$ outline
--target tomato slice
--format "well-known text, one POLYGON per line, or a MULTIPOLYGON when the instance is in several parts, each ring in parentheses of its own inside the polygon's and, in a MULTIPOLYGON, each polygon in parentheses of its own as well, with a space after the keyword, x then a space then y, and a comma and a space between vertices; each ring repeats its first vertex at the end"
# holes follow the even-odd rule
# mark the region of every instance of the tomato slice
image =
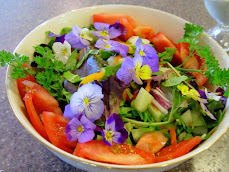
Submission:
POLYGON ((142 38, 147 39, 151 41, 151 40, 154 35, 154 31, 152 27, 148 25, 138 25, 134 30, 135 35, 136 35, 142 38))
POLYGON ((98 14, 94 14, 93 17, 93 22, 99 22, 103 23, 114 24, 116 22, 118 22, 125 26, 127 31, 125 36, 120 36, 124 38, 124 40, 128 40, 131 37, 135 35, 134 30, 132 30, 136 27, 136 23, 134 19, 128 15, 124 14, 108 13, 100 13, 98 14))
POLYGON ((50 95, 48 91, 38 84, 34 82, 28 81, 23 81, 22 83, 30 88, 29 93, 30 91, 33 97, 33 102, 36 110, 40 112, 41 114, 44 110, 45 111, 53 112, 60 115, 64 115, 63 114, 60 108, 59 109, 59 104, 57 100, 51 95, 50 95))
POLYGON ((171 63, 175 66, 176 66, 182 63, 180 55, 180 53, 177 48, 177 45, 171 40, 163 33, 162 32, 158 32, 157 34, 152 37, 151 42, 155 45, 155 49, 159 52, 161 53, 164 52, 166 47, 170 47, 176 49, 176 52, 175 52, 171 63))
MULTIPOLYGON (((203 66, 205 61, 204 58, 200 58, 199 56, 195 55, 193 55, 193 56, 189 58, 185 64, 182 66, 187 69, 199 69, 203 66)), ((187 43, 180 43, 178 44, 180 52, 180 56, 183 63, 189 56, 189 48, 188 50, 189 44, 187 43)), ((196 79, 196 83, 200 86, 201 86, 208 80, 205 75, 202 74, 198 72, 190 72, 196 79)), ((202 69, 206 69, 206 66, 205 68, 202 69)))
POLYGON ((202 138, 200 136, 196 136, 187 140, 182 141, 176 144, 171 145, 161 149, 155 156, 156 162, 161 162, 173 159, 181 156, 189 152, 190 151, 201 142, 202 138))
POLYGON ((77 144, 77 141, 72 142, 68 141, 66 136, 65 133, 65 128, 69 121, 68 119, 55 113, 51 112, 44 111, 43 114, 44 125, 50 140, 52 144, 63 150, 68 151, 66 152, 72 153, 75 148, 77 144))
POLYGON ((36 82, 36 79, 32 76, 28 74, 29 75, 25 78, 16 79, 17 83, 17 85, 21 98, 23 99, 25 95, 28 90, 28 87, 22 83, 24 82, 22 81, 28 80, 29 81, 36 82))
POLYGON ((44 126, 39 115, 37 113, 33 104, 32 97, 31 93, 27 93, 24 98, 25 103, 27 111, 29 115, 30 120, 36 131, 43 137, 47 140, 49 140, 49 138, 47 134, 44 126))
POLYGON ((158 152, 161 148, 163 148, 168 140, 168 138, 164 136, 163 132, 159 131, 155 131, 153 132, 145 133, 139 140, 136 145, 137 148, 141 149, 150 153, 154 153, 158 152))
POLYGON ((127 165, 134 165, 147 164, 154 163, 154 155, 142 150, 128 144, 115 144, 111 147, 107 145, 101 140, 94 140, 87 142, 78 144, 73 154, 80 157, 101 162, 105 162, 109 163, 127 165))

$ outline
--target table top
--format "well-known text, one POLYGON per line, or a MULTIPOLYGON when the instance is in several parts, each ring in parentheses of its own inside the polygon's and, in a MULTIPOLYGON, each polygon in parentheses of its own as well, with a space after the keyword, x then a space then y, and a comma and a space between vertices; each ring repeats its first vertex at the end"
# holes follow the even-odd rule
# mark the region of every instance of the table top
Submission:
MULTIPOLYGON (((48 19, 68 11, 84 7, 105 4, 121 4, 138 5, 157 9, 168 12, 185 19, 195 24, 203 26, 207 30, 216 24, 216 23, 206 11, 203 0, 127 0, 123 1, 119 0, 70 0, 66 1, 58 0, 19 0, 21 1, 13 0, 0 0, 0 50, 4 50, 12 52, 20 41, 35 27, 48 19)), ((43 171, 55 171, 57 172, 68 171, 78 172, 83 171, 71 166, 59 159, 28 133, 22 126, 16 118, 13 113, 8 102, 4 84, 5 80, 6 67, 0 67, 0 84, 0 112, 0 171, 3 170, 7 172, 20 171, 43 171)), ((201 172, 219 171, 226 172, 229 168, 229 148, 228 144, 229 140, 229 132, 228 132, 218 140, 213 146, 177 167, 168 171, 169 172, 185 171, 192 172, 203 171, 201 172)))

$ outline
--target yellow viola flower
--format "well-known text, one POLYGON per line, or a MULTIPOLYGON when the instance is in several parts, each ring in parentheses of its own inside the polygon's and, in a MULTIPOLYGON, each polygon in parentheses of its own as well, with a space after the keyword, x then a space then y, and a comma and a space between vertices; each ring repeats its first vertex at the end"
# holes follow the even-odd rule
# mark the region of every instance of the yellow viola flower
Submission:
POLYGON ((197 101, 198 100, 200 100, 200 94, 194 89, 189 89, 189 87, 185 85, 179 85, 177 86, 178 90, 182 91, 181 92, 183 96, 184 95, 193 99, 197 101))

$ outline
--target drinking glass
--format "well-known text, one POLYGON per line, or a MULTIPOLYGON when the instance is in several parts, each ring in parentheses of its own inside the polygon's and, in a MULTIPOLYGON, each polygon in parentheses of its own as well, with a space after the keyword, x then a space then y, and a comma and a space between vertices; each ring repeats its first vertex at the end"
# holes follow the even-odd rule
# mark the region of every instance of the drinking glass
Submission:
POLYGON ((217 21, 217 25, 209 30, 208 33, 211 37, 215 39, 228 53, 229 51, 229 0, 204 0, 205 4, 205 6, 209 14, 217 21))

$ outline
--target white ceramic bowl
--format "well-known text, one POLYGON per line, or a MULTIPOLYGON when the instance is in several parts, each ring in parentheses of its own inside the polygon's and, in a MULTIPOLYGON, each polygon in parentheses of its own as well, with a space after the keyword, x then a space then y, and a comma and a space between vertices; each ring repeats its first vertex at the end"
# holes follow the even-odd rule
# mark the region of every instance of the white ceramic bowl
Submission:
MULTIPOLYGON (((34 51, 33 46, 43 43, 47 43, 48 41, 44 32, 49 30, 57 34, 64 27, 72 27, 72 25, 76 25, 80 27, 87 26, 92 23, 92 15, 95 13, 107 12, 120 13, 124 13, 130 15, 135 19, 137 24, 146 24, 152 26, 156 32, 161 31, 174 41, 176 41, 183 36, 184 30, 183 32, 184 25, 187 21, 173 15, 157 10, 138 6, 120 5, 106 5, 102 6, 98 6, 79 9, 71 11, 53 18, 45 22, 37 27, 26 36, 20 43, 15 50, 15 52, 32 57, 34 51)), ((64 161, 76 167, 87 171, 100 172, 109 170, 112 171, 125 171, 129 170, 136 171, 164 171, 172 168, 208 148, 227 131, 229 124, 229 114, 227 111, 221 123, 214 134, 195 149, 184 156, 164 162, 154 164, 142 165, 129 165, 129 166, 110 164, 97 162, 80 158, 64 151, 56 147, 41 137, 33 127, 26 117, 26 111, 22 101, 21 101, 18 90, 16 85, 16 81, 11 78, 10 74, 13 69, 9 67, 7 72, 6 81, 6 86, 8 98, 11 106, 17 118, 28 132, 57 156, 64 161)), ((222 48, 212 39, 206 34, 201 35, 201 42, 204 44, 208 44, 212 49, 213 53, 219 60, 222 67, 229 67, 229 58, 222 48)), ((228 104, 227 102, 226 109, 228 109, 228 104)))

